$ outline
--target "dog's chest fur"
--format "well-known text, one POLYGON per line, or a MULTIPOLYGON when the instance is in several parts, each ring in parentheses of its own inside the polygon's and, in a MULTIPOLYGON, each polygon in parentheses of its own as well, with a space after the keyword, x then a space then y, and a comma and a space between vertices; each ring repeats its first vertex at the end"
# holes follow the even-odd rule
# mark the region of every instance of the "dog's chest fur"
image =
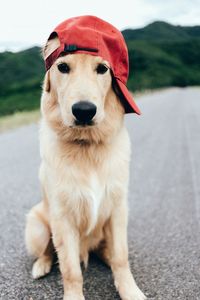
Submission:
POLYGON ((70 216, 76 224, 85 235, 89 235, 100 222, 103 225, 110 215, 112 208, 115 203, 127 189, 128 174, 129 144, 125 136, 123 138, 124 142, 123 147, 117 144, 107 149, 106 153, 99 153, 95 152, 89 154, 85 151, 81 154, 75 155, 74 151, 69 151, 69 149, 60 149, 55 141, 51 138, 51 146, 49 143, 42 143, 41 152, 43 160, 40 173, 40 179, 45 187, 50 206, 54 212, 59 217, 70 216), (99 154, 100 159, 98 163, 93 163, 90 156, 94 155, 94 162, 99 154), (49 144, 51 151, 44 146, 49 144))
POLYGON ((75 171, 72 167, 66 177, 68 177, 68 182, 65 187, 65 191, 66 199, 70 198, 71 199, 66 201, 66 206, 72 211, 77 223, 83 232, 84 230, 87 236, 94 228, 98 220, 101 205, 104 200, 106 195, 105 190, 106 192, 106 184, 104 180, 100 180, 98 174, 94 170, 82 173, 80 169, 75 171))

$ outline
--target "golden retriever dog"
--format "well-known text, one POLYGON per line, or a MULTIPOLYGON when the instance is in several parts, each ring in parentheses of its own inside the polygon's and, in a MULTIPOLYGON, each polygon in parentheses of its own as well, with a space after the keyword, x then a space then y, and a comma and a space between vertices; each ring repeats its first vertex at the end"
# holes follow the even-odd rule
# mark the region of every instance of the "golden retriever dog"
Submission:
MULTIPOLYGON (((42 118, 40 132, 40 143, 41 163, 39 176, 43 193, 42 201, 33 207, 27 216, 26 233, 26 245, 29 252, 37 258, 33 265, 32 274, 33 278, 39 278, 50 272, 52 266, 54 250, 57 254, 64 285, 64 300, 83 300, 83 281, 80 263, 83 262, 87 267, 89 252, 94 251, 110 266, 113 273, 115 285, 122 300, 142 300, 147 299, 137 286, 131 273, 128 257, 127 228, 127 196, 129 172, 130 142, 128 134, 124 124, 124 107, 113 89, 112 78, 108 62, 99 57, 88 54, 78 53, 59 57, 45 75, 41 105, 42 118)), ((44 50, 44 57, 56 47, 57 39, 50 39, 44 50)))

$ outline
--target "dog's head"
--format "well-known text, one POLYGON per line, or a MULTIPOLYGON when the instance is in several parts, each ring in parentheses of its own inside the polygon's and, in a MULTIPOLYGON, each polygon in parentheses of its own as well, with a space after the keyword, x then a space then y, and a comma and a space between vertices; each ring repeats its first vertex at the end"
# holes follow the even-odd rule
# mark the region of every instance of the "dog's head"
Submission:
MULTIPOLYGON (((110 136, 120 128, 124 113, 124 108, 113 89, 112 76, 109 63, 100 57, 81 53, 60 56, 46 73, 43 87, 42 106, 42 111, 45 118, 49 124, 57 133, 71 141, 76 140, 94 140, 98 142, 106 137, 110 136)), ((58 47, 59 41, 56 36, 49 40, 43 51, 44 59, 51 52, 58 47)))

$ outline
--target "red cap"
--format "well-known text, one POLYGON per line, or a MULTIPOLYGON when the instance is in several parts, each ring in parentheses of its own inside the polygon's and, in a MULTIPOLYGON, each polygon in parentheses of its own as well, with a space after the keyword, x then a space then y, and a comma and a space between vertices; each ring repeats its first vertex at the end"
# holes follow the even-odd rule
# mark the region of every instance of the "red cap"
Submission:
POLYGON ((114 81, 117 86, 117 90, 116 91, 121 99, 125 109, 125 113, 129 113, 134 112, 140 115, 140 111, 135 103, 132 96, 126 86, 129 70, 128 50, 124 39, 120 31, 110 24, 94 16, 82 16, 71 18, 58 25, 49 37, 49 40, 55 36, 55 33, 58 37, 61 45, 45 59, 46 71, 50 68, 59 56, 64 53, 68 54, 81 53, 85 53, 101 57, 109 62, 114 81))

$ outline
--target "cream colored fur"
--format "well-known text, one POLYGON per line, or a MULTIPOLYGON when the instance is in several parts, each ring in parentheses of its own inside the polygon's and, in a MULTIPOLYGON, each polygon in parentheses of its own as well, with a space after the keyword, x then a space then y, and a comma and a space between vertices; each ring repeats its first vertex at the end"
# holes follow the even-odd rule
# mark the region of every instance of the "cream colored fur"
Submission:
POLYGON ((96 74, 96 66, 100 63, 108 64, 99 57, 83 54, 75 54, 60 57, 46 74, 41 102, 42 118, 40 132, 40 149, 41 155, 40 180, 43 192, 42 202, 32 208, 27 217, 26 234, 26 243, 28 251, 37 257, 32 272, 34 278, 38 278, 48 273, 51 268, 54 248, 57 252, 64 285, 64 300, 84 300, 82 288, 83 282, 80 265, 81 260, 87 265, 89 252, 94 250, 109 264, 113 272, 115 284, 122 300, 142 300, 146 298, 136 285, 131 273, 128 260, 127 233, 127 194, 129 170, 130 143, 127 131, 124 125, 124 109, 112 88, 111 75, 109 71, 104 74, 96 74), (96 125, 89 127, 78 127, 74 125, 74 118, 71 111, 72 104, 82 100, 92 101, 97 107, 97 113, 94 119, 96 125), (71 70, 69 74, 63 74, 58 71, 57 64, 62 61, 69 64, 71 70))

